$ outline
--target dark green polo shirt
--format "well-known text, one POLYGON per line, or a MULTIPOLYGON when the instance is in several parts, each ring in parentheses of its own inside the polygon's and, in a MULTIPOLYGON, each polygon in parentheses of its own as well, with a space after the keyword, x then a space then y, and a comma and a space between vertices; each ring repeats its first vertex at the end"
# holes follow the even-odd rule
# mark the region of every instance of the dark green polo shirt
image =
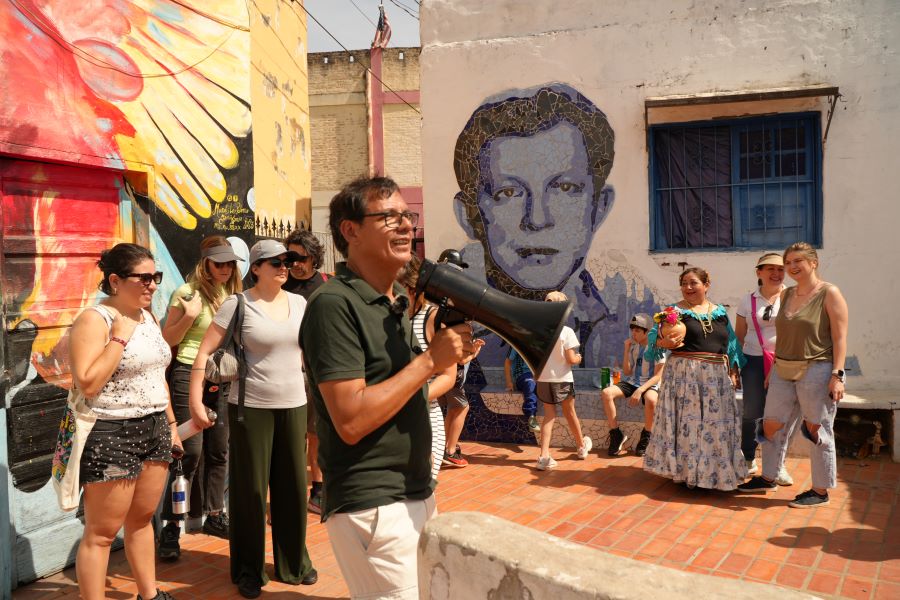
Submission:
MULTIPOLYGON (((394 417, 354 445, 345 444, 338 435, 325 406, 317 384, 327 381, 364 378, 369 386, 388 379, 407 365, 415 357, 412 328, 407 314, 397 315, 391 312, 389 297, 377 292, 343 263, 338 263, 335 275, 311 295, 305 312, 300 334, 307 376, 318 416, 319 458, 325 485, 323 520, 335 512, 353 512, 409 499, 425 499, 434 492, 430 473, 431 435, 426 389, 419 390, 394 417)), ((395 283, 394 295, 406 295, 401 286, 395 283)))

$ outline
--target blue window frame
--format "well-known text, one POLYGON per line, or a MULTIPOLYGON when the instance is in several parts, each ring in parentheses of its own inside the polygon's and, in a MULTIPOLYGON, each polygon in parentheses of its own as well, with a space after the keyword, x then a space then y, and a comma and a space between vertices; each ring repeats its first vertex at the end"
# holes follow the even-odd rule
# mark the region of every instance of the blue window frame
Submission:
POLYGON ((822 226, 821 142, 819 113, 797 113, 772 116, 651 126, 650 133, 651 245, 652 250, 775 248, 784 247, 796 241, 805 241, 820 247, 822 226))

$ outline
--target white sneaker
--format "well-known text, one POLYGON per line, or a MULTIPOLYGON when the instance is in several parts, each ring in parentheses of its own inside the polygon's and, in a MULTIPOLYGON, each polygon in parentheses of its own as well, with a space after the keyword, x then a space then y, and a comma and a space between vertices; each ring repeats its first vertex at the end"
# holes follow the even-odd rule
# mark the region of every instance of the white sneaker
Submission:
POLYGON ((786 468, 783 464, 774 480, 777 485, 782 486, 790 486, 794 483, 791 475, 787 472, 786 468))
POLYGON ((536 468, 543 471, 550 470, 556 467, 559 464, 552 457, 549 456, 545 457, 539 457, 538 462, 537 460, 536 468))
POLYGON ((746 462, 747 466, 747 472, 748 476, 753 476, 759 474, 759 469, 758 464, 755 458, 746 462))
POLYGON ((583 444, 577 451, 578 458, 583 460, 587 458, 589 452, 592 448, 592 441, 590 437, 585 435, 582 439, 583 444))

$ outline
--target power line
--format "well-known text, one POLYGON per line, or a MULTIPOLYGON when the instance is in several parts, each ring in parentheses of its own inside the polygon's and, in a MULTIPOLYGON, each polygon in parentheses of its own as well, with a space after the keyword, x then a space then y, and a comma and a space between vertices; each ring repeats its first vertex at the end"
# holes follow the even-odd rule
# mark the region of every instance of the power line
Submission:
POLYGON ((197 9, 185 3, 184 0, 168 0, 188 10, 227 27, 242 31, 248 32, 250 31, 249 27, 232 23, 209 13, 197 9))
POLYGON ((414 5, 416 6, 411 6, 407 3, 408 1, 409 0, 403 1, 405 0, 396 0, 399 2, 403 5, 417 13, 417 17, 418 16, 419 10, 419 4, 414 5))
POLYGON ((408 9, 408 8, 394 0, 390 0, 390 2, 405 12, 413 18, 417 20, 419 19, 419 17, 408 9))
MULTIPOLYGON (((421 116, 421 111, 411 104, 397 92, 376 75, 369 66, 361 63, 364 68, 381 84, 389 91, 410 108, 421 116)), ((306 8, 305 3, 301 3, 301 7, 309 17, 323 29, 344 51, 349 53, 350 51, 306 8)), ((291 0, 291 5, 295 4, 295 0, 291 0)))
POLYGON ((350 2, 360 13, 373 27, 377 27, 377 24, 368 17, 362 9, 358 6, 354 0, 349 0, 350 2))
POLYGON ((127 76, 144 79, 175 76, 195 68, 210 58, 224 46, 238 29, 232 26, 231 30, 211 52, 196 62, 176 71, 168 71, 161 73, 152 73, 148 74, 131 72, 104 60, 72 44, 54 32, 53 28, 37 15, 19 4, 17 0, 8 0, 25 18, 49 38, 61 47, 95 66, 115 71, 127 76))

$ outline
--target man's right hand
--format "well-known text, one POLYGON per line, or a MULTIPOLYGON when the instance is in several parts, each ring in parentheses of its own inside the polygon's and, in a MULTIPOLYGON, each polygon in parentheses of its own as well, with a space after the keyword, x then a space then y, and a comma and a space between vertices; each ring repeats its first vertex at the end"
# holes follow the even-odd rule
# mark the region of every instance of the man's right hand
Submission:
POLYGON ((465 322, 449 328, 443 328, 436 332, 429 346, 428 350, 434 364, 434 372, 438 373, 466 359, 476 351, 471 326, 465 322))

